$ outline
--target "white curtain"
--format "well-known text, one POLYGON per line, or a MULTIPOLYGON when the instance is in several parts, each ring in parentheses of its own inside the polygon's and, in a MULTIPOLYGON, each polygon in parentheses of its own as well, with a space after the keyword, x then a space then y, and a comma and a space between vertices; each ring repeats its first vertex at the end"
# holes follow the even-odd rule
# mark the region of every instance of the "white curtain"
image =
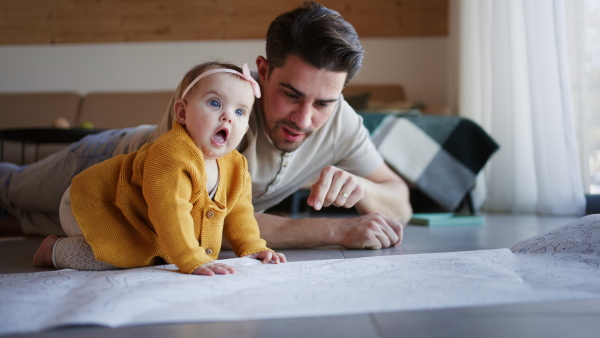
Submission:
POLYGON ((597 134, 600 129, 600 103, 598 99, 600 92, 600 0, 577 0, 565 2, 567 30, 567 40, 569 44, 568 52, 571 78, 571 88, 573 92, 574 105, 582 174, 585 189, 587 193, 600 194, 600 183, 597 179, 593 180, 591 176, 599 171, 600 163, 600 145, 597 134))
POLYGON ((582 215, 585 211, 585 199, 579 161, 569 77, 563 0, 452 0, 451 21, 451 43, 454 42, 457 70, 455 74, 456 96, 455 107, 460 115, 478 122, 500 145, 500 150, 495 154, 478 182, 476 194, 486 195, 482 210, 496 212, 533 213, 552 215, 582 215))

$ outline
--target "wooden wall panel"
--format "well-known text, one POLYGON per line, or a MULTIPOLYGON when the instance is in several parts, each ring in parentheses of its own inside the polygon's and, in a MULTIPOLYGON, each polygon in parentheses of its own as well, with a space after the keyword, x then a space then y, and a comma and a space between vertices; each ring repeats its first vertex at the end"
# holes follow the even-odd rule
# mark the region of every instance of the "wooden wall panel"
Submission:
MULTIPOLYGON (((299 0, 0 0, 0 44, 49 44, 112 42, 246 39, 263 39, 269 23, 279 14, 297 7, 303 3, 299 0)), ((322 4, 337 11, 353 24, 361 37, 428 36, 447 35, 448 13, 448 0, 321 0, 322 4)))

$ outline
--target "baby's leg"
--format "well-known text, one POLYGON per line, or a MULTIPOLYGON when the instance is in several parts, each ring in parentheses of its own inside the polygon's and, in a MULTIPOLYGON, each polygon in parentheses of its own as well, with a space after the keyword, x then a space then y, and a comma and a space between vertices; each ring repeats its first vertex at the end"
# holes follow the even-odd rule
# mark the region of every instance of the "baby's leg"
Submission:
POLYGON ((34 265, 40 267, 50 267, 54 266, 53 261, 53 254, 54 246, 59 237, 55 235, 50 235, 44 240, 38 249, 33 259, 34 265))
POLYGON ((41 245, 34 257, 34 264, 37 266, 53 266, 57 268, 68 268, 82 270, 98 270, 117 269, 117 267, 95 259, 92 249, 85 239, 81 230, 72 212, 70 200, 70 185, 64 193, 59 208, 61 222, 64 232, 70 237, 64 238, 59 238, 56 236, 48 236, 41 245))
POLYGON ((66 268, 82 270, 106 270, 117 269, 119 268, 109 264, 95 259, 93 252, 91 248, 83 236, 76 236, 64 238, 60 238, 54 235, 50 235, 44 240, 38 249, 33 260, 34 264, 39 267, 54 267, 58 269, 66 268))
POLYGON ((81 270, 106 270, 117 269, 119 268, 112 265, 95 259, 92 249, 83 236, 72 236, 74 237, 61 238, 56 241, 53 250, 53 264, 57 269, 67 268, 81 270))

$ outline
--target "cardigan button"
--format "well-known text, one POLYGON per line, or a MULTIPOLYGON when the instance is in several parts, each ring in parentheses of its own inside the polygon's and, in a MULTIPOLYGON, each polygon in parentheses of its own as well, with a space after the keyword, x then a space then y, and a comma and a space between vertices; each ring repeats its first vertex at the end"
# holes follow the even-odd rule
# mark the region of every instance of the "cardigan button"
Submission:
POLYGON ((212 254, 213 250, 212 252, 212 249, 209 248, 205 250, 206 254, 208 255, 212 254))
POLYGON ((211 210, 210 210, 206 213, 206 217, 208 218, 212 218, 214 216, 214 212, 211 210))

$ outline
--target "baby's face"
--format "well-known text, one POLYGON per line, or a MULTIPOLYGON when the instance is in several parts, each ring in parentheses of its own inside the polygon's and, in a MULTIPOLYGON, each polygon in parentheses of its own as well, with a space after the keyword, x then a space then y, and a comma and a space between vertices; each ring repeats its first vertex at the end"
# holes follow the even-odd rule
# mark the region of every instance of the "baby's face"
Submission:
POLYGON ((228 73, 215 73, 201 79, 186 97, 185 116, 182 120, 178 115, 178 121, 184 125, 191 138, 204 155, 205 160, 216 159, 234 150, 241 141, 248 128, 249 117, 254 101, 254 94, 250 83, 234 74, 228 73))

